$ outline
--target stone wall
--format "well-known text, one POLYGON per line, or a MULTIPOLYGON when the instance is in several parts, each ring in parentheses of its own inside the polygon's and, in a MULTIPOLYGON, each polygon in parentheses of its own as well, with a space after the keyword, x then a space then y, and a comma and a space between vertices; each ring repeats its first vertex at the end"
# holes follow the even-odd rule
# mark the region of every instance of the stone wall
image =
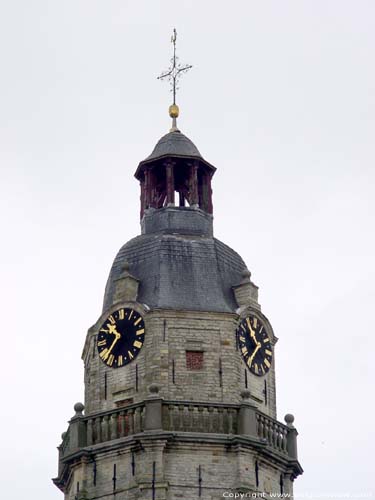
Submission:
POLYGON ((152 499, 153 479, 154 479, 155 500, 190 500, 194 499, 211 500, 225 498, 224 493, 233 492, 259 493, 259 498, 269 498, 269 492, 281 493, 280 474, 283 475, 284 493, 292 493, 292 484, 286 471, 280 470, 280 466, 266 459, 248 446, 239 444, 232 446, 211 442, 194 443, 184 439, 160 439, 141 441, 136 452, 132 446, 125 446, 121 449, 95 455, 95 462, 86 460, 77 465, 73 473, 65 500, 75 500, 107 498, 119 500, 152 499), (257 463, 258 485, 256 475, 256 461, 257 463), (153 466, 155 462, 155 475, 153 466))
POLYGON ((213 401, 228 403, 239 403, 241 390, 248 388, 260 410, 276 419, 276 405, 274 361, 268 374, 263 377, 257 377, 248 370, 237 347, 235 334, 238 318, 236 314, 189 311, 157 310, 146 312, 142 306, 131 303, 122 303, 115 307, 135 307, 144 315, 146 328, 145 342, 139 354, 129 365, 116 369, 109 368, 100 360, 96 348, 96 335, 103 321, 103 317, 89 330, 83 355, 85 366, 85 400, 86 414, 109 410, 133 402, 143 401, 147 395, 147 387, 152 383, 157 383, 160 388, 160 396, 167 400, 213 401), (192 370, 187 367, 186 358, 186 351, 203 352, 203 366, 201 370, 192 370), (267 399, 265 395, 265 380, 267 384, 267 399))

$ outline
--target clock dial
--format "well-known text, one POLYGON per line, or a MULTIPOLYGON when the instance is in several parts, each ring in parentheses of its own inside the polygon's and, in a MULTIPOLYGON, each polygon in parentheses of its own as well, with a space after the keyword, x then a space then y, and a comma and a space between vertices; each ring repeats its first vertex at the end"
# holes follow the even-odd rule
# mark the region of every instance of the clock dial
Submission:
POLYGON ((144 343, 145 329, 144 321, 141 315, 133 309, 127 308, 121 308, 109 315, 102 325, 97 336, 97 347, 101 360, 108 366, 112 368, 118 368, 131 362, 138 354, 144 343))
POLYGON ((241 321, 237 329, 238 344, 242 356, 249 369, 254 375, 261 376, 265 375, 271 367, 273 355, 272 346, 264 324, 257 316, 249 315, 241 321))

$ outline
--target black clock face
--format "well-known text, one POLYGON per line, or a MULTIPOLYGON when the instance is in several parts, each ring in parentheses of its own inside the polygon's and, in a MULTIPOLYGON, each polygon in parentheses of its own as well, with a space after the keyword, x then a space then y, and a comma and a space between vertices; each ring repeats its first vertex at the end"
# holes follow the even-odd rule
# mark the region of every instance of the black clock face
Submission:
POLYGON ((241 321, 237 329, 238 343, 241 354, 250 371, 257 376, 263 376, 268 372, 271 366, 273 356, 271 342, 264 325, 256 316, 249 315, 241 321))
POLYGON ((97 346, 100 358, 106 365, 112 368, 118 368, 131 362, 138 354, 144 343, 145 329, 144 321, 141 315, 133 309, 127 308, 121 308, 110 315, 101 326, 97 338, 97 346))

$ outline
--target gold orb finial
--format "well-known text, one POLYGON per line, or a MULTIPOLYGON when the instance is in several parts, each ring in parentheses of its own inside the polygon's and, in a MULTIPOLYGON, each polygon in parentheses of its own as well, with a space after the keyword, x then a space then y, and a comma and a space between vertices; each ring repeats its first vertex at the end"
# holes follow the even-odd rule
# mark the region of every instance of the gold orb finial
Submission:
POLYGON ((169 116, 172 118, 177 118, 179 115, 179 108, 177 104, 171 104, 169 108, 169 116))

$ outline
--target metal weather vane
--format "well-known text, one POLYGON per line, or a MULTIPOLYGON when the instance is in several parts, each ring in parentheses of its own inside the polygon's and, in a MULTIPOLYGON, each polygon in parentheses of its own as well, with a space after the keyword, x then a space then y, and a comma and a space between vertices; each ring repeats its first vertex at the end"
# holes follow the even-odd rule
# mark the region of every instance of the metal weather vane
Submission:
POLYGON ((177 85, 182 74, 187 72, 188 70, 192 68, 192 65, 183 65, 179 63, 179 59, 176 53, 176 48, 177 32, 174 28, 173 33, 171 40, 173 44, 173 56, 171 59, 171 65, 168 70, 161 74, 157 79, 162 80, 166 80, 170 82, 171 86, 171 91, 173 94, 173 102, 169 109, 169 113, 173 121, 171 131, 179 130, 177 128, 176 120, 179 114, 179 109, 176 103, 176 93, 179 88, 177 85))

